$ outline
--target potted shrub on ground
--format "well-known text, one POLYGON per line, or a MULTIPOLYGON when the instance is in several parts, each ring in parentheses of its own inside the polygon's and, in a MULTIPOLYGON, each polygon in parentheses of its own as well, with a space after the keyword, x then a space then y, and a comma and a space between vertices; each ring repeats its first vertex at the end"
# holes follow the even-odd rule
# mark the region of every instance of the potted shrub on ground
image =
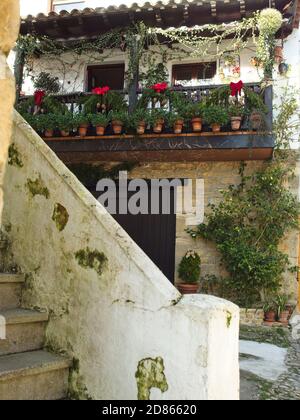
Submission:
POLYGON ((111 121, 112 128, 115 135, 118 135, 122 133, 124 125, 126 124, 128 117, 127 113, 123 111, 116 111, 118 112, 112 111, 109 116, 111 121))
POLYGON ((176 134, 181 134, 185 123, 185 117, 183 114, 177 113, 169 113, 169 115, 167 117, 167 122, 169 127, 173 129, 175 135, 176 134))
POLYGON ((57 127, 60 131, 61 136, 63 137, 67 137, 70 135, 70 131, 72 131, 74 127, 74 123, 73 116, 71 113, 67 113, 65 114, 57 115, 56 119, 57 127))
POLYGON ((87 131, 89 126, 89 119, 88 115, 81 113, 74 115, 74 125, 77 129, 78 127, 78 133, 80 137, 84 137, 87 135, 87 131))
POLYGON ((237 131, 240 130, 243 117, 244 113, 244 109, 242 105, 238 104, 234 104, 236 105, 231 105, 228 110, 231 121, 231 128, 233 131, 237 131))
POLYGON ((265 303, 263 308, 265 315, 265 322, 272 323, 272 322, 276 322, 276 317, 277 313, 276 309, 276 305, 273 300, 265 303))
POLYGON ((279 321, 280 322, 284 324, 288 324, 290 313, 289 308, 288 310, 287 305, 289 301, 289 296, 282 294, 284 295, 279 295, 275 298, 275 302, 277 306, 278 317, 279 321))
POLYGON ((41 114, 37 116, 36 115, 37 121, 37 125, 36 125, 38 129, 41 133, 44 133, 44 136, 48 138, 53 137, 55 128, 56 128, 57 124, 57 115, 55 114, 41 114))
POLYGON ((180 262, 179 269, 178 273, 180 278, 183 282, 178 284, 178 290, 183 294, 194 294, 198 292, 199 287, 199 283, 201 271, 201 259, 199 255, 194 251, 189 250, 185 255, 180 262))
POLYGON ((153 109, 151 113, 151 120, 153 127, 153 132, 157 134, 161 134, 163 130, 164 125, 166 120, 166 117, 167 115, 165 111, 161 109, 153 109))
POLYGON ((214 133, 219 132, 221 131, 221 127, 227 124, 229 120, 229 115, 225 108, 219 105, 211 105, 207 107, 206 107, 204 111, 204 118, 205 122, 209 125, 214 133))
POLYGON ((96 114, 90 114, 89 116, 89 120, 93 127, 95 127, 97 136, 103 136, 108 125, 110 121, 108 116, 105 114, 98 113, 96 114))

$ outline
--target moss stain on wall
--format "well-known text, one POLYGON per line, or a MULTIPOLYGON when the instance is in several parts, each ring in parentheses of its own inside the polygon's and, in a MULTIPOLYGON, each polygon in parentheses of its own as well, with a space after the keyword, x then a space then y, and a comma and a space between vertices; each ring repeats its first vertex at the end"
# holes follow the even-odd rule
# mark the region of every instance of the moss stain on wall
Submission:
POLYGON ((66 208, 59 203, 56 203, 54 207, 53 216, 52 214, 52 219, 55 223, 58 230, 61 232, 64 230, 69 220, 69 214, 66 208))
POLYGON ((38 177, 36 180, 28 179, 26 185, 29 191, 34 198, 36 196, 39 195, 43 196, 47 199, 49 199, 50 195, 50 193, 48 189, 42 179, 40 173, 38 177))
POLYGON ((140 361, 138 365, 137 371, 135 375, 137 383, 138 393, 138 400, 150 400, 150 393, 152 388, 160 389, 162 393, 166 392, 168 389, 168 385, 164 371, 164 361, 160 356, 155 359, 151 358, 147 358, 140 361))
POLYGON ((16 146, 15 143, 12 143, 9 148, 8 155, 8 164, 11 166, 13 166, 21 168, 24 166, 21 155, 16 146))
POLYGON ((91 269, 95 270, 100 276, 102 274, 106 264, 108 260, 104 253, 100 252, 96 250, 92 250, 88 247, 84 250, 80 250, 76 252, 75 257, 77 261, 80 266, 86 269, 91 269))

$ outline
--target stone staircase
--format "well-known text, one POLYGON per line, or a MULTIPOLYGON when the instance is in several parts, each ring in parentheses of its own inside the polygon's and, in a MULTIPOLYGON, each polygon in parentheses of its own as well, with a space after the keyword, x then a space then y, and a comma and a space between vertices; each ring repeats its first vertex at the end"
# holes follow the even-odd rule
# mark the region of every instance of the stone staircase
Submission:
POLYGON ((0 340, 0 400, 56 400, 65 398, 67 394, 70 360, 52 354, 43 350, 45 330, 49 315, 36 311, 28 310, 20 308, 22 285, 25 276, 17 274, 0 274, 0 315, 6 319, 6 340, 0 340))

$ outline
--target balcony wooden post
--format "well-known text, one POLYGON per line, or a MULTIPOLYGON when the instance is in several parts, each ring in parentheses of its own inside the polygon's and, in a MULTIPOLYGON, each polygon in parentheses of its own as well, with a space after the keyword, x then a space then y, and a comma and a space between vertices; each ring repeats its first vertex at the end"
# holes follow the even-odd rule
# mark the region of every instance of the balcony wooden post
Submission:
POLYGON ((25 59, 25 54, 23 50, 23 49, 18 46, 16 48, 16 53, 14 65, 14 74, 16 82, 16 103, 18 103, 22 89, 24 73, 25 59))
POLYGON ((267 105, 268 113, 266 119, 266 127, 267 131, 271 132, 273 128, 273 87, 274 86, 270 85, 266 87, 264 94, 265 102, 266 107, 267 105))
POLYGON ((138 57, 139 43, 140 41, 138 36, 137 35, 134 39, 134 40, 130 46, 129 57, 131 63, 132 73, 130 76, 129 87, 129 112, 132 113, 137 103, 138 98, 137 94, 139 82, 139 62, 138 57))

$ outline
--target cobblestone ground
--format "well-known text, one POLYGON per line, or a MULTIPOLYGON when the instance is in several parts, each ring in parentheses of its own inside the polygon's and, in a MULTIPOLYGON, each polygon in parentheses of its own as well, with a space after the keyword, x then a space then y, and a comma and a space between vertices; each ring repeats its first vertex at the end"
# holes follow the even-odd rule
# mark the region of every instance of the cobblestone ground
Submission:
POLYGON ((267 342, 282 347, 286 347, 288 350, 286 361, 287 370, 274 382, 270 382, 246 372, 241 372, 241 400, 300 400, 300 342, 293 341, 289 330, 254 328, 242 328, 241 333, 241 338, 261 342, 267 342))

